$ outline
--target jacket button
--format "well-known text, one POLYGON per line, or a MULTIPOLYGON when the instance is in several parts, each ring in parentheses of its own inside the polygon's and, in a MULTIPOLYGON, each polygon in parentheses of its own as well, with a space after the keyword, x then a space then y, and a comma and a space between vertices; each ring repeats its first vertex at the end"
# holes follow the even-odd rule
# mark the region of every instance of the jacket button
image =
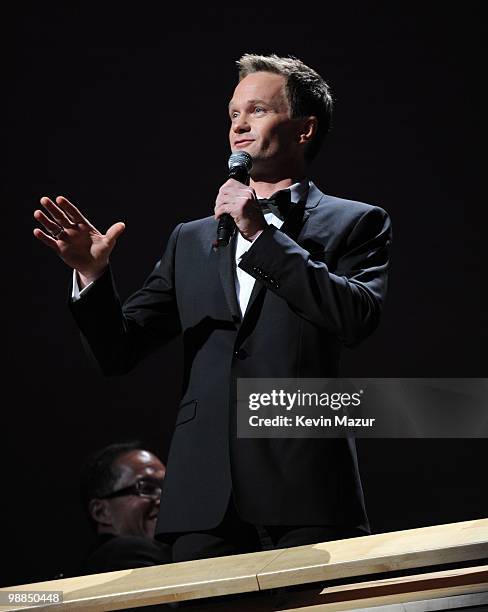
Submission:
POLYGON ((248 356, 247 352, 243 349, 242 348, 235 351, 234 352, 234 356, 238 359, 244 359, 248 356))

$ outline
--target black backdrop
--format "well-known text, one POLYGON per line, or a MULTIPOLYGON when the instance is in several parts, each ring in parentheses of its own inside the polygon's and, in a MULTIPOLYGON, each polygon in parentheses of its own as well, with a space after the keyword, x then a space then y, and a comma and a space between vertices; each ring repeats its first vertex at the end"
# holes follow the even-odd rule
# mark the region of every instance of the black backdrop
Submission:
MULTIPOLYGON (((349 3, 342 9, 324 2, 319 13, 310 4, 302 14, 269 5, 225 9, 169 9, 161 3, 134 3, 132 11, 108 4, 96 10, 62 2, 27 8, 3 19, 11 36, 4 82, 9 108, 4 124, 9 158, 2 215, 4 319, 9 367, 4 381, 1 539, 3 558, 11 561, 0 576, 3 585, 46 579, 71 568, 86 551, 90 536, 78 503, 78 469, 87 452, 115 440, 141 437, 165 459, 171 435, 180 384, 181 347, 177 341, 124 378, 102 379, 84 356, 66 305, 69 270, 32 236, 33 212, 41 195, 65 194, 102 230, 120 219, 128 225, 112 258, 122 297, 136 289, 159 257, 174 224, 209 214, 218 188, 224 180, 228 153, 226 107, 236 81, 234 62, 244 51, 296 55, 319 71, 332 85, 336 103, 333 129, 310 175, 325 192, 377 204, 390 212, 394 226, 394 249, 389 300, 380 329, 359 348, 345 353, 342 374, 351 376, 472 377, 486 375, 482 362, 481 286, 482 280, 481 239, 483 202, 478 182, 481 165, 479 83, 482 79, 481 22, 477 2, 464 3, 464 8, 437 10, 427 4, 349 3)), ((486 440, 362 440, 358 442, 365 493, 373 529, 379 532, 487 516, 486 440)))

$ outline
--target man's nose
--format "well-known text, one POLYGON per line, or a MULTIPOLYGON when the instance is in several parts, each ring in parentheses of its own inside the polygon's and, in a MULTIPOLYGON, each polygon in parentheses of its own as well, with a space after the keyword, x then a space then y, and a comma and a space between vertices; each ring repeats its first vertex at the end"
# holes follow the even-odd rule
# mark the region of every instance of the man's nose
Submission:
POLYGON ((236 133, 240 133, 247 132, 251 129, 250 128, 249 124, 245 115, 240 115, 239 117, 234 120, 232 129, 236 133))

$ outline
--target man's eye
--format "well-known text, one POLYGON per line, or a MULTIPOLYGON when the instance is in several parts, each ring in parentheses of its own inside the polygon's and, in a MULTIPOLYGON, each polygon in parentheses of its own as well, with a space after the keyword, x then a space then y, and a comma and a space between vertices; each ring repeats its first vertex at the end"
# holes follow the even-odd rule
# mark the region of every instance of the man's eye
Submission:
POLYGON ((233 119, 235 119, 238 115, 238 113, 237 112, 233 112, 230 114, 230 118, 233 119))
POLYGON ((260 107, 255 107, 255 112, 264 112, 265 110, 264 108, 260 107))

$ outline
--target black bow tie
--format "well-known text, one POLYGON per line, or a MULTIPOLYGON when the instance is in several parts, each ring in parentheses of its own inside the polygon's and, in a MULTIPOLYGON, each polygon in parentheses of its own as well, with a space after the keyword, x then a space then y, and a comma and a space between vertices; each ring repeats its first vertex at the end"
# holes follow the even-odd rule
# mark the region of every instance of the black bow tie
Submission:
POLYGON ((284 221, 294 203, 291 202, 291 193, 290 189, 285 189, 275 193, 270 199, 258 199, 257 201, 260 208, 264 214, 270 212, 282 220, 284 221))

